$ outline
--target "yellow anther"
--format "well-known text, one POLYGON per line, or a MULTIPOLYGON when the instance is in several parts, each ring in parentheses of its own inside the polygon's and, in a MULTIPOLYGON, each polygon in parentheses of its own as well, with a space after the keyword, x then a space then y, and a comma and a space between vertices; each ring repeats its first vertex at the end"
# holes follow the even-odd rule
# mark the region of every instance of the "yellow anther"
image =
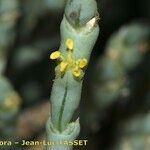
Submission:
POLYGON ((64 75, 67 70, 71 70, 72 75, 76 78, 81 79, 84 70, 82 70, 86 65, 87 67, 88 62, 87 59, 83 58, 77 60, 73 58, 73 51, 72 51, 74 47, 74 42, 71 38, 67 38, 69 39, 66 39, 65 46, 66 44, 66 49, 68 50, 66 54, 65 55, 61 54, 61 52, 60 51, 56 51, 54 52, 50 55, 50 59, 58 59, 59 57, 59 64, 58 69, 61 75, 64 75))
POLYGON ((66 68, 67 68, 68 64, 67 62, 61 62, 60 65, 60 72, 63 72, 61 73, 65 72, 66 68))
POLYGON ((88 62, 87 59, 80 59, 76 62, 78 62, 78 64, 81 69, 85 67, 85 65, 86 67, 88 62))
POLYGON ((59 51, 54 51, 56 52, 51 53, 50 58, 51 59, 53 60, 56 59, 60 58, 61 54, 59 51))
POLYGON ((72 69, 72 73, 74 77, 80 77, 81 73, 81 69, 77 67, 76 67, 72 69))
POLYGON ((74 43, 72 39, 67 39, 66 42, 66 47, 70 50, 72 50, 74 45, 74 43))
POLYGON ((13 93, 13 94, 7 97, 6 98, 4 102, 4 107, 7 109, 11 109, 11 110, 19 108, 19 106, 21 102, 21 98, 15 93, 13 93))

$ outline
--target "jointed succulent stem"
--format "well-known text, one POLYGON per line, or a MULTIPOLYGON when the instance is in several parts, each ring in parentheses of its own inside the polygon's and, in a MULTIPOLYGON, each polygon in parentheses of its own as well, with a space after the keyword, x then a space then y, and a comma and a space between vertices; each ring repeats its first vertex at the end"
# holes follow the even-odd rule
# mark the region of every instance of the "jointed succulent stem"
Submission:
MULTIPOLYGON (((55 51, 50 55, 50 59, 57 60, 57 65, 55 71, 56 75, 53 86, 50 99, 51 101, 51 116, 47 124, 48 138, 50 140, 58 141, 63 140, 74 140, 78 136, 80 129, 79 120, 71 123, 70 122, 76 109, 78 108, 81 97, 82 85, 84 74, 90 58, 90 55, 97 39, 99 32, 99 28, 97 24, 97 18, 96 20, 97 10, 96 0, 68 0, 66 7, 64 16, 61 25, 60 29, 61 33, 61 42, 59 50, 55 51)), ((58 149, 64 150, 68 149, 68 150, 72 149, 72 145, 71 147, 59 145, 55 146, 47 147, 51 150, 54 149, 60 150, 58 149)))

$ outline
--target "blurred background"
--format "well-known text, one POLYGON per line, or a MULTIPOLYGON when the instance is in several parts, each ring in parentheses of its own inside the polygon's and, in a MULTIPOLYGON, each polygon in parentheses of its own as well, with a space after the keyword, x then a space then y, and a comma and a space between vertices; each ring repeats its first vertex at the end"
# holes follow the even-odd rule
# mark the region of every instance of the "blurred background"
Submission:
MULTIPOLYGON (((80 115, 81 129, 81 133, 78 139, 88 139, 88 144, 84 147, 75 147, 76 150, 82 149, 91 150, 150 150, 150 56, 150 0, 97 0, 100 16, 100 34, 92 54, 91 59, 84 81, 81 104, 76 113, 80 115)), ((30 140, 41 140, 46 139, 45 124, 49 114, 50 109, 49 98, 54 77, 54 72, 55 62, 49 61, 49 54, 53 51, 59 49, 60 40, 59 27, 63 16, 63 12, 66 0, 55 1, 51 0, 0 0, 0 141, 9 140, 13 141, 30 140)), ((14 145, 10 147, 4 146, 0 146, 0 150, 44 150, 45 146, 34 146, 22 147, 14 145)))

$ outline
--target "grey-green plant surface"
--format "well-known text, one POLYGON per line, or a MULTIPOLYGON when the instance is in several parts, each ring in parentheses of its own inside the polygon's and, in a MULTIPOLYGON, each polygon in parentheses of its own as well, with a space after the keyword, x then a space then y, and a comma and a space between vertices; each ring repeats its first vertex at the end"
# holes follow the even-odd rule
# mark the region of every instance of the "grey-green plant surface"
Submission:
POLYGON ((15 126, 16 116, 18 113, 20 108, 21 100, 20 96, 18 95, 10 83, 10 81, 4 77, 0 75, 0 121, 1 119, 0 124, 1 133, 0 138, 15 138, 15 126))
MULTIPOLYGON (((50 99, 51 101, 51 109, 52 109, 50 117, 47 123, 47 128, 48 140, 57 142, 62 141, 68 140, 73 141, 79 134, 80 130, 79 119, 75 121, 71 121, 74 113, 78 107, 80 101, 81 95, 83 78, 84 76, 86 67, 89 61, 90 55, 95 43, 99 33, 99 28, 97 24, 97 5, 95 0, 68 0, 67 2, 63 19, 61 23, 60 31, 61 33, 61 41, 59 50, 54 52, 50 55, 50 59, 57 60, 57 65, 55 69, 55 73, 56 75, 53 86, 50 99)), ((58 145, 60 144, 48 147, 49 150, 68 150, 72 149, 72 146, 58 145)))
POLYGON ((12 45, 13 42, 15 37, 15 30, 16 20, 17 20, 19 16, 18 1, 19 0, 0 0, 0 72, 1 74, 4 70, 6 64, 6 60, 8 49, 9 46, 12 45))
POLYGON ((147 114, 136 116, 130 120, 128 121, 123 125, 125 129, 124 132, 124 136, 122 137, 122 141, 120 143, 117 147, 117 149, 122 150, 139 150, 143 149, 145 150, 149 150, 150 146, 150 115, 149 113, 147 114))
POLYGON ((86 123, 86 128, 89 132, 90 129, 93 133, 99 129, 98 120, 102 119, 106 115, 107 111, 118 99, 127 98, 134 93, 133 89, 137 88, 132 81, 133 79, 129 76, 129 72, 133 71, 145 58, 145 56, 149 54, 150 27, 146 25, 135 21, 131 23, 122 27, 109 38, 107 45, 106 43, 105 53, 99 58, 95 68, 94 69, 94 76, 91 80, 92 87, 91 87, 93 99, 92 100, 91 105, 89 105, 87 110, 85 110, 83 117, 84 122, 93 122, 90 124, 86 123))
POLYGON ((149 27, 139 23, 132 23, 128 25, 123 27, 116 33, 111 36, 107 44, 105 53, 100 59, 96 68, 96 72, 94 80, 94 90, 93 90, 96 102, 96 104, 98 104, 101 109, 105 109, 107 107, 119 96, 127 96, 131 93, 128 87, 128 83, 130 82, 128 76, 128 72, 129 72, 135 68, 144 58, 144 57, 148 52, 149 45, 150 29, 149 27))
POLYGON ((13 43, 15 39, 16 31, 15 29, 18 17, 19 17, 19 5, 18 0, 0 0, 0 125, 1 133, 0 138, 6 139, 15 138, 15 127, 16 123, 15 122, 17 118, 18 117, 16 117, 19 111, 21 102, 21 99, 17 92, 14 89, 12 85, 8 79, 3 75, 6 68, 6 64, 8 60, 8 54, 10 51, 9 47, 12 46, 13 43))

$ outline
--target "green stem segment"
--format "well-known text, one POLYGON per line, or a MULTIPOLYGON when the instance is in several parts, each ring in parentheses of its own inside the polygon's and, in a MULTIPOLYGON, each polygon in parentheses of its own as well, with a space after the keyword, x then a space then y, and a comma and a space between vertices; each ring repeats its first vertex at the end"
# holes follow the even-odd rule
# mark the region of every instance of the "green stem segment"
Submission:
MULTIPOLYGON (((77 65, 78 60, 85 60, 89 61, 90 55, 97 39, 99 33, 99 29, 96 18, 97 11, 96 0, 81 0, 83 1, 75 0, 68 0, 67 5, 65 10, 65 14, 62 21, 60 29, 61 33, 61 42, 59 50, 60 54, 61 53, 64 65, 66 62, 68 66, 65 70, 62 75, 62 73, 60 73, 61 63, 58 64, 55 70, 56 74, 56 78, 55 78, 52 90, 50 100, 51 98, 51 116, 47 124, 48 140, 52 140, 56 141, 63 140, 74 140, 78 135, 80 131, 80 126, 78 120, 70 124, 70 122, 75 111, 78 108, 81 97, 82 85, 85 69, 80 69, 77 65), (72 57, 68 60, 68 53, 70 56, 70 52, 66 44, 67 39, 71 39, 73 42, 73 49, 71 49, 71 53, 72 57), (72 71, 76 66, 77 70, 74 75, 77 75, 81 72, 81 75, 79 77, 73 75, 72 71), (80 9, 80 13, 76 10, 80 9), (73 15, 73 19, 69 17, 73 15), (89 5, 87 5, 90 4, 90 8, 89 5)), ((73 147, 64 147, 61 145, 59 145, 61 150, 69 150, 73 147)), ((48 147, 49 150, 55 149, 59 150, 59 147, 55 146, 48 147)))

